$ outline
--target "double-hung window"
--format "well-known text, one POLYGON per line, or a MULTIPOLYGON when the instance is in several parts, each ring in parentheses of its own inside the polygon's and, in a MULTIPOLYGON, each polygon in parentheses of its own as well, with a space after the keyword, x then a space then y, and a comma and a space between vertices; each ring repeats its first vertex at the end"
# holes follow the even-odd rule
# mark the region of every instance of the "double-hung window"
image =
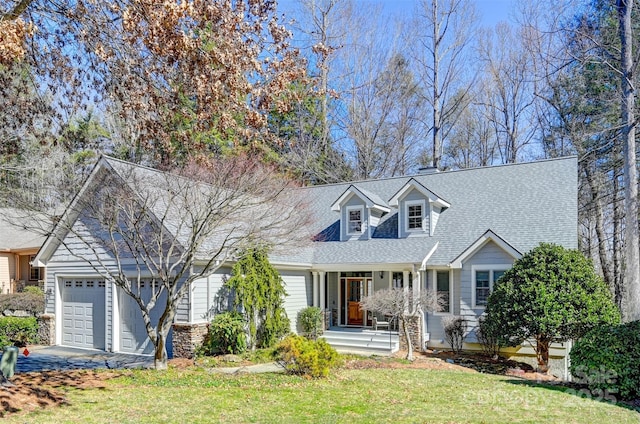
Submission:
POLYGON ((348 222, 347 233, 351 235, 354 234, 361 234, 363 226, 363 208, 348 208, 347 211, 347 220, 348 222))
POLYGON ((494 285, 510 266, 497 265, 495 266, 485 266, 479 267, 475 266, 472 268, 473 284, 473 306, 476 308, 484 308, 487 304, 489 296, 493 289, 494 285))
POLYGON ((424 230, 425 212, 425 202, 421 201, 407 201, 406 206, 406 231, 419 231, 424 230))

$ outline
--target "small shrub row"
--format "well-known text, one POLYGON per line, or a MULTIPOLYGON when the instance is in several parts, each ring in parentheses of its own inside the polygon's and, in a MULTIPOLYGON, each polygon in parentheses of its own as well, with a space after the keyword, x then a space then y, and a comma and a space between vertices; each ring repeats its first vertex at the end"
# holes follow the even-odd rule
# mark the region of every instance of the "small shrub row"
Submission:
POLYGON ((279 345, 277 350, 279 359, 284 366, 288 373, 293 374, 309 376, 315 378, 324 377, 328 376, 330 369, 338 365, 339 359, 338 353, 324 339, 310 340, 302 336, 294 335, 290 335, 283 340, 279 345))
POLYGON ((247 344, 246 324, 241 314, 237 312, 224 312, 216 315, 210 324, 208 334, 203 345, 204 354, 213 354, 217 353, 228 354, 239 354, 245 352, 247 344))
POLYGON ((606 395, 618 396, 623 399, 634 399, 640 397, 640 320, 621 325, 608 325, 595 328, 582 337, 574 346, 570 352, 571 364, 570 370, 576 382, 588 385, 591 390, 606 395))
MULTIPOLYGON (((34 287, 37 291, 30 290, 19 293, 5 294, 0 295, 0 312, 7 310, 12 311, 23 310, 35 316, 44 312, 45 302, 44 293, 39 288, 34 287)), ((29 288, 28 286, 25 290, 29 288)))
POLYGON ((0 317, 0 348, 13 345, 20 346, 24 346, 29 343, 36 343, 38 338, 38 325, 36 317, 0 317))

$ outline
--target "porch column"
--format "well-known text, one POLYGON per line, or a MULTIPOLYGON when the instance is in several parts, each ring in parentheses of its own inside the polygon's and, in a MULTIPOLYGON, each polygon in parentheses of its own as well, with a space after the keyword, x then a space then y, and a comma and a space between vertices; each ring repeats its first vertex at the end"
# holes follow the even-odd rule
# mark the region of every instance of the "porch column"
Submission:
POLYGON ((422 274, 420 271, 416 271, 414 266, 413 272, 412 270, 413 290, 413 295, 415 299, 419 296, 421 289, 422 280, 421 275, 422 274))
POLYGON ((316 272, 312 272, 312 296, 313 302, 312 302, 314 307, 318 307, 319 303, 318 282, 318 273, 316 272))
POLYGON ((325 274, 327 274, 323 271, 321 271, 317 274, 319 274, 319 306, 322 311, 326 310, 326 305, 325 284, 325 274))
POLYGON ((319 272, 319 306, 321 311, 321 315, 323 319, 323 329, 327 331, 330 327, 330 314, 331 312, 327 310, 326 304, 325 281, 325 277, 326 273, 323 271, 319 272))
POLYGON ((405 314, 408 314, 409 311, 408 302, 406 302, 406 297, 408 296, 409 290, 409 271, 403 271, 403 290, 405 294, 405 314))

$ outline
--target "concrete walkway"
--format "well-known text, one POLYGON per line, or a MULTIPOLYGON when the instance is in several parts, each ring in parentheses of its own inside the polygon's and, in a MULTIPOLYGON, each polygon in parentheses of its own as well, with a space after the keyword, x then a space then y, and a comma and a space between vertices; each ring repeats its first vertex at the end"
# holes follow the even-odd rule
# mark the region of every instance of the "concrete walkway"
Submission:
POLYGON ((239 374, 246 373, 250 374, 259 373, 281 373, 285 371, 284 367, 276 362, 271 363, 266 363, 247 366, 237 367, 226 367, 212 368, 208 371, 215 373, 228 374, 239 374))
POLYGON ((20 347, 16 368, 17 373, 37 371, 53 370, 95 369, 100 368, 113 369, 132 368, 148 368, 152 367, 154 362, 152 356, 144 355, 138 355, 119 353, 112 353, 95 350, 87 350, 56 346, 28 346, 29 353, 28 357, 23 354, 24 349, 20 347))
MULTIPOLYGON (((83 369, 123 369, 152 368, 154 363, 152 355, 139 355, 119 353, 113 353, 95 350, 88 350, 57 346, 28 346, 29 356, 23 354, 24 348, 20 348, 15 373, 36 372, 50 370, 56 370, 61 371, 83 369)), ((274 362, 247 366, 212 368, 208 370, 213 373, 230 374, 255 373, 280 373, 285 371, 282 365, 274 362)))

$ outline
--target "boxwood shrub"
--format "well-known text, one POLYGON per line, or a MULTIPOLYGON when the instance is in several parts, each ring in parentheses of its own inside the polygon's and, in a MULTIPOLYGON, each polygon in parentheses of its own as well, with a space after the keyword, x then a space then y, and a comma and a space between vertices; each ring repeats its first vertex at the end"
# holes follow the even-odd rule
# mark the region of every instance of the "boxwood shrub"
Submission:
POLYGON ((576 382, 587 384, 592 391, 594 395, 614 396, 623 399, 634 399, 640 397, 640 334, 640 320, 620 325, 608 325, 595 328, 589 332, 576 343, 570 352, 571 364, 570 370, 576 382))
POLYGON ((299 311, 298 316, 298 321, 302 330, 303 335, 308 338, 314 340, 323 333, 323 318, 321 310, 319 307, 310 306, 299 311))
POLYGON ((38 340, 38 325, 36 317, 8 317, 0 317, 0 348, 13 345, 20 346, 24 346, 30 343, 36 343, 38 340))
POLYGON ((210 324, 208 334, 203 347, 206 354, 213 354, 217 353, 228 354, 237 354, 245 352, 247 344, 246 324, 241 314, 237 312, 226 312, 216 315, 210 324))

